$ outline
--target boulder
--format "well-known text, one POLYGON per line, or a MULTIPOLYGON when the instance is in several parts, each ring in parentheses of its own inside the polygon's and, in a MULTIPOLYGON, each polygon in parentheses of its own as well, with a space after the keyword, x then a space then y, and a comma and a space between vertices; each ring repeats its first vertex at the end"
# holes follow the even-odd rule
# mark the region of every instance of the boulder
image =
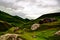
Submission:
POLYGON ((0 31, 5 31, 12 27, 12 25, 7 22, 1 21, 0 22, 0 31))
POLYGON ((40 26, 41 25, 36 23, 31 26, 31 30, 37 30, 40 26))
POLYGON ((52 22, 54 22, 58 20, 55 18, 43 18, 45 19, 40 19, 39 24, 47 23, 52 22))
POLYGON ((60 35, 60 30, 56 32, 55 35, 60 35))
POLYGON ((23 38, 19 38, 21 37, 17 34, 7 34, 0 36, 0 40, 23 40, 23 38))
POLYGON ((57 19, 55 18, 50 18, 51 20, 51 22, 57 21, 57 19))
POLYGON ((0 40, 16 40, 16 39, 18 35, 16 34, 6 34, 1 36, 0 35, 0 40))

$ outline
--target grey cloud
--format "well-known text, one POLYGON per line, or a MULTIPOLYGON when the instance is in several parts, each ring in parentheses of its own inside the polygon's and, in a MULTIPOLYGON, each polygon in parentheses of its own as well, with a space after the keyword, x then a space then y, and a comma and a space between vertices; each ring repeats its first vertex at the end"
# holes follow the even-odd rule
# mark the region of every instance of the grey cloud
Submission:
POLYGON ((8 3, 4 1, 2 1, 0 0, 0 6, 3 6, 7 8, 8 7, 10 7, 11 8, 13 4, 14 3, 8 3))
POLYGON ((23 1, 25 0, 18 0, 15 2, 23 1))
POLYGON ((17 6, 17 3, 16 5, 14 4, 20 1, 28 1, 33 3, 34 2, 36 1, 34 0, 16 0, 16 2, 11 2, 0 0, 0 6, 3 6, 7 8, 11 8, 15 10, 19 9, 19 8, 23 9, 25 8, 21 6, 17 6))
POLYGON ((15 5, 14 4, 11 8, 15 10, 20 9, 24 9, 24 7, 15 5))
POLYGON ((12 5, 13 4, 9 3, 0 2, 0 6, 3 6, 7 8, 7 7, 11 7, 12 5))
POLYGON ((23 7, 21 6, 14 5, 14 3, 10 2, 12 3, 8 3, 4 1, 2 1, 0 0, 0 6, 3 6, 7 8, 11 8, 15 10, 19 9, 17 8, 22 8, 23 10, 23 7))
MULTIPOLYGON (((55 6, 54 2, 52 6, 52 3, 51 5, 47 4, 42 4, 45 2, 41 1, 40 2, 40 3, 36 6, 45 8, 48 7, 59 7, 60 3, 60 0, 59 1, 57 0, 53 0, 56 1, 57 4, 55 6)), ((50 0, 50 2, 51 2, 51 1, 50 0)))
POLYGON ((22 1, 34 3, 37 1, 35 0, 17 0, 17 2, 22 1))
POLYGON ((60 0, 56 0, 58 1, 58 5, 60 6, 60 0))

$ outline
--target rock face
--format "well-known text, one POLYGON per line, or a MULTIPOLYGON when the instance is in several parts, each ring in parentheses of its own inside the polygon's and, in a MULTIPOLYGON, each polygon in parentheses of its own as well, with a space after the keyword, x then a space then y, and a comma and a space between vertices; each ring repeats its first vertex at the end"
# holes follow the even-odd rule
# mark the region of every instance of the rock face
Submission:
POLYGON ((41 19, 39 22, 39 24, 47 23, 52 22, 58 21, 55 19, 57 18, 43 18, 45 19, 41 19))
POLYGON ((60 31, 58 31, 54 34, 56 35, 60 35, 60 31))
POLYGON ((37 30, 40 26, 41 25, 36 23, 32 25, 31 30, 37 30))
POLYGON ((18 34, 6 34, 1 36, 0 35, 0 40, 24 40, 22 38, 18 38, 18 34))
POLYGON ((2 21, 0 21, 0 31, 5 31, 12 27, 12 25, 6 22, 2 21))

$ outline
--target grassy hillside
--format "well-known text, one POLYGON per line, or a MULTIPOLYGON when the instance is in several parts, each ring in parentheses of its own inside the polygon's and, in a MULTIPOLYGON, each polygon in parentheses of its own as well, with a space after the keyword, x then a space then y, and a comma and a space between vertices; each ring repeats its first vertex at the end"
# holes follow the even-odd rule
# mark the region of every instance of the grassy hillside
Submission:
MULTIPOLYGON (((32 24, 37 23, 39 23, 40 20, 46 18, 56 18, 57 21, 55 22, 49 23, 45 23, 46 25, 50 24, 53 24, 54 23, 59 25, 60 23, 60 13, 59 12, 55 13, 45 14, 38 18, 34 20, 32 20, 22 26, 25 27, 30 28, 32 24)), ((43 24, 42 23, 42 25, 43 25, 43 24)), ((49 26, 50 26, 51 25, 49 25, 49 26)))
POLYGON ((9 15, 9 14, 2 11, 0 11, 0 20, 5 21, 12 24, 14 26, 20 26, 29 21, 31 20, 28 19, 24 19, 20 17, 16 16, 9 15))
POLYGON ((7 31, 8 29, 12 27, 12 25, 7 22, 1 21, 0 19, 0 32, 7 31))
MULTIPOLYGON (((54 22, 45 23, 41 24, 39 29, 35 31, 31 32, 22 31, 25 32, 21 35, 28 40, 58 40, 59 39, 60 40, 60 38, 59 38, 56 36, 54 36, 54 33, 58 31, 59 29, 60 31, 60 13, 50 13, 52 14, 47 14, 43 15, 35 20, 33 20, 29 22, 28 23, 23 25, 23 27, 28 28, 26 29, 30 29, 32 24, 37 23, 41 20, 39 19, 50 18, 56 18, 58 20, 54 22), (36 38, 35 38, 31 36, 36 36, 36 38)), ((60 36, 59 35, 59 37, 60 37, 60 36)))
POLYGON ((53 13, 45 14, 34 20, 36 22, 37 22, 41 19, 46 18, 55 18, 59 20, 60 18, 60 12, 55 12, 57 13, 53 13))

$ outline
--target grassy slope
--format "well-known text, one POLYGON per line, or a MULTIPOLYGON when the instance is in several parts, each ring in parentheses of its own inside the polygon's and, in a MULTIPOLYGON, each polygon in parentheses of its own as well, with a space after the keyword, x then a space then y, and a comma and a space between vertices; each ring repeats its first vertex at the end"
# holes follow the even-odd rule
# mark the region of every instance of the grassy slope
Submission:
POLYGON ((26 32, 23 34, 23 37, 25 37, 27 40, 47 40, 48 37, 53 36, 55 32, 57 32, 59 30, 59 27, 60 27, 60 20, 56 22, 52 22, 52 23, 46 23, 41 25, 41 28, 39 30, 32 32, 29 33, 29 32, 26 32), (33 38, 32 35, 37 35, 37 38, 33 38), (52 28, 49 28, 49 27, 52 27, 52 28), (47 28, 48 27, 48 28, 47 28))
MULTIPOLYGON (((21 29, 17 32, 23 32, 23 34, 19 34, 19 35, 27 40, 47 40, 50 36, 54 36, 54 33, 58 31, 60 28, 60 17, 58 13, 58 16, 55 15, 53 14, 52 16, 50 15, 49 17, 52 17, 54 16, 57 20, 56 22, 47 23, 41 24, 41 26, 37 31, 29 32, 24 31, 26 30, 21 30, 21 29), (38 37, 34 38, 31 36, 33 36, 36 35, 38 37)), ((28 28, 30 28, 33 23, 35 23, 40 22, 38 21, 42 18, 41 17, 33 21, 28 22, 28 23, 23 25, 23 27, 28 28)), ((43 18, 47 17, 49 16, 45 15, 47 16, 43 16, 43 18)), ((9 32, 10 31, 12 33, 11 31, 13 28, 8 31, 9 32)), ((53 40, 53 39, 52 38, 52 40, 53 40)))
POLYGON ((37 23, 41 20, 39 19, 48 18, 55 18, 59 21, 57 22, 60 22, 60 13, 59 12, 55 13, 47 14, 41 16, 41 17, 38 18, 29 22, 22 26, 26 26, 25 25, 30 27, 32 24, 37 23))
MULTIPOLYGON (((32 32, 28 32, 21 30, 17 31, 19 32, 23 32, 24 33, 20 34, 19 35, 27 40, 47 40, 47 38, 54 35, 54 33, 58 31, 60 29, 58 28, 50 28, 52 29, 40 30, 32 32), (33 36, 36 35, 38 37, 34 38, 31 36, 33 36)), ((13 33, 13 31, 11 32, 12 29, 8 32, 13 33)))
POLYGON ((33 21, 37 22, 41 19, 46 18, 56 18, 58 21, 60 18, 60 12, 56 12, 56 13, 45 14, 38 18, 33 21))
POLYGON ((23 19, 20 17, 16 16, 12 16, 7 13, 6 13, 2 11, 0 11, 0 20, 5 21, 13 25, 13 26, 17 26, 21 27, 22 25, 28 21, 31 21, 27 19, 23 19))

